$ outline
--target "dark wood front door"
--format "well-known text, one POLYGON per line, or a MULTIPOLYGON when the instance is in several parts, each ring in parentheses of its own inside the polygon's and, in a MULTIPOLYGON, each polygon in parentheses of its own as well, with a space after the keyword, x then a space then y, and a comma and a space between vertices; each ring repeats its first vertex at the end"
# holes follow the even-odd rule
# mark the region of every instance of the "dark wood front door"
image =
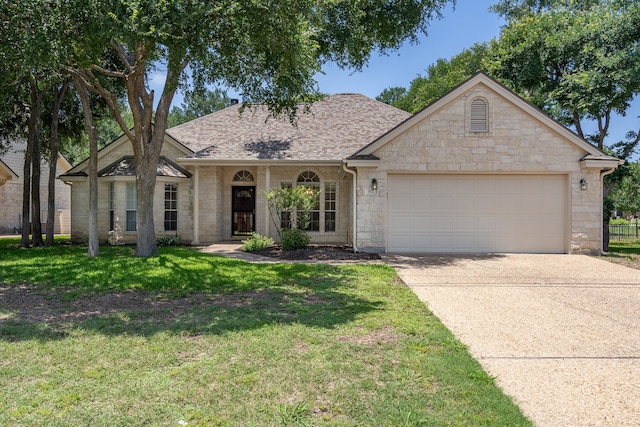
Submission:
POLYGON ((232 236, 250 236, 255 230, 255 187, 251 186, 232 186, 232 236))

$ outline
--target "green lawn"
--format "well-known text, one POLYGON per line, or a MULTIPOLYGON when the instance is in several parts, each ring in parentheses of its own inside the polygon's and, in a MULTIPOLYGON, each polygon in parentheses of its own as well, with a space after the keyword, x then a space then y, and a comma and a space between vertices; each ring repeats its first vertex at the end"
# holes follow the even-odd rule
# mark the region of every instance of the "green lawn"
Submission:
POLYGON ((633 254, 640 255, 640 240, 633 239, 617 241, 619 240, 611 240, 609 246, 609 252, 621 254, 633 254))
POLYGON ((531 425, 465 349, 397 277, 391 268, 380 265, 340 266, 288 264, 251 265, 241 261, 203 254, 189 248, 161 248, 159 256, 143 259, 133 257, 130 247, 103 247, 99 259, 86 259, 86 248, 60 244, 52 248, 17 249, 18 239, 0 239, 0 425, 211 426, 508 426, 531 425))

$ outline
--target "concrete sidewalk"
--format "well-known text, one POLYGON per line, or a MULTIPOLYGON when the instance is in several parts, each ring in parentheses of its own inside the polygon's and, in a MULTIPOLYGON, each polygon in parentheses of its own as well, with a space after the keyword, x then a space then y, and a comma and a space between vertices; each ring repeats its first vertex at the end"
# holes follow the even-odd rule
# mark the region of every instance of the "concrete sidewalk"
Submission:
POLYGON ((511 255, 446 255, 412 256, 386 255, 382 258, 397 270, 400 276, 458 338, 467 345, 471 353, 504 391, 513 398, 527 416, 539 426, 640 426, 640 271, 591 257, 575 255, 511 255))

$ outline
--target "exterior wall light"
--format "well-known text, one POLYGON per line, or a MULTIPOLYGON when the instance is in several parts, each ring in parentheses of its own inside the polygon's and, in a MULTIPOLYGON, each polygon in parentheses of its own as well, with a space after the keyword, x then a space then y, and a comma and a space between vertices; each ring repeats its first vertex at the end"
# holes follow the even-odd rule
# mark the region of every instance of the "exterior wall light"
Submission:
POLYGON ((588 185, 586 179, 582 178, 580 181, 580 189, 584 191, 588 189, 588 185))
POLYGON ((371 190, 373 191, 377 191, 378 187, 378 184, 377 179, 373 178, 371 182, 371 190))

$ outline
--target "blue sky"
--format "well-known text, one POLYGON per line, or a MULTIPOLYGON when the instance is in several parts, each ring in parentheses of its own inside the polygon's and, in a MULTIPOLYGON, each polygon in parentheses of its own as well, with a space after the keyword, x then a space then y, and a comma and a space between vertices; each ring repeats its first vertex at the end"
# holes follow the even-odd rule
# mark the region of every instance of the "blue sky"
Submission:
MULTIPOLYGON (((387 88, 396 86, 407 87, 416 76, 425 74, 425 69, 440 58, 449 59, 477 42, 484 42, 498 37, 504 21, 497 15, 488 11, 489 7, 498 0, 458 0, 455 8, 448 6, 444 12, 443 18, 431 22, 428 29, 428 36, 420 36, 420 43, 413 45, 407 43, 399 50, 388 55, 373 55, 367 66, 360 73, 349 70, 341 70, 337 66, 329 64, 324 67, 324 73, 317 76, 320 92, 332 94, 339 93, 359 93, 374 98, 387 88)), ((640 128, 640 100, 635 100, 626 117, 614 116, 610 129, 609 143, 623 139, 626 131, 640 128)), ((157 80, 152 79, 152 86, 160 85, 164 76, 157 75, 157 80)), ((173 104, 180 105, 182 101, 181 94, 176 94, 173 104)), ((230 97, 239 97, 232 91, 228 91, 230 97)))
POLYGON ((445 10, 443 18, 430 23, 427 36, 420 37, 420 43, 416 45, 405 44, 399 51, 391 53, 387 56, 376 56, 371 59, 368 66, 358 73, 329 65, 324 68, 325 75, 318 75, 319 88, 322 92, 331 94, 349 92, 360 93, 373 98, 378 95, 386 88, 395 86, 408 87, 411 81, 419 74, 424 75, 427 67, 441 58, 449 59, 475 43, 487 41, 498 36, 504 21, 497 15, 488 11, 489 6, 495 3, 495 0, 458 0, 455 9, 450 6, 445 10))

